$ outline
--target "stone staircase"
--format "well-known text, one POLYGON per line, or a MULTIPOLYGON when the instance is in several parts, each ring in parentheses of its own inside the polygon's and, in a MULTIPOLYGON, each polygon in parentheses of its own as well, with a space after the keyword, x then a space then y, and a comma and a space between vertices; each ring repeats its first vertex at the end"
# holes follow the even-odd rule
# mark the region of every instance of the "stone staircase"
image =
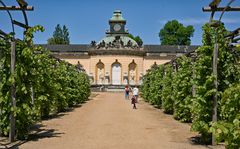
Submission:
POLYGON ((125 88, 125 85, 91 85, 91 91, 94 92, 105 92, 103 91, 112 92, 123 92, 125 88))

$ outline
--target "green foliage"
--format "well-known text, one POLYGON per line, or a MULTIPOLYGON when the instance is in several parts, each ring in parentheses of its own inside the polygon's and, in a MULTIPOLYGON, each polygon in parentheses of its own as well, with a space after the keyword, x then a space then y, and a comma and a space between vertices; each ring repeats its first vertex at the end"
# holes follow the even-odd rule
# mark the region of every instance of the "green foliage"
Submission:
POLYGON ((202 140, 207 141, 210 137, 210 133, 209 131, 212 118, 212 113, 213 97, 216 92, 213 84, 215 76, 213 76, 212 71, 212 62, 213 52, 215 40, 215 34, 216 36, 217 42, 219 46, 218 65, 218 90, 219 96, 218 100, 221 101, 220 95, 224 90, 228 88, 234 83, 239 80, 239 67, 237 64, 237 57, 232 53, 230 48, 228 47, 228 43, 224 37, 227 32, 223 25, 219 26, 216 30, 207 24, 203 28, 204 32, 203 37, 203 44, 205 44, 196 51, 198 55, 197 60, 195 64, 196 74, 195 82, 197 87, 196 100, 194 100, 193 109, 192 114, 193 112, 193 122, 192 129, 201 133, 202 135, 202 140))
POLYGON ((16 118, 17 137, 21 139, 26 139, 30 126, 34 124, 42 118, 58 112, 64 111, 73 106, 84 102, 90 94, 90 86, 88 78, 85 74, 77 71, 74 66, 62 61, 57 61, 51 57, 49 51, 41 47, 33 46, 32 37, 33 39, 33 32, 44 30, 41 26, 36 26, 36 27, 29 29, 26 33, 25 41, 16 41, 16 66, 14 75, 10 75, 10 39, 0 39, 0 49, 2 52, 2 56, 0 60, 0 113, 1 111, 0 120, 0 126, 4 135, 8 135, 9 131, 9 116, 12 111, 16 118), (15 80, 16 84, 16 103, 17 107, 14 110, 10 105, 11 100, 10 95, 10 89, 15 80))
POLYGON ((162 45, 190 45, 191 43, 191 39, 189 38, 193 37, 194 29, 191 25, 186 27, 184 26, 176 20, 171 20, 173 21, 169 21, 164 25, 163 29, 160 30, 159 34, 160 40, 162 45))
POLYGON ((165 70, 162 65, 159 66, 153 65, 152 69, 144 76, 143 82, 142 89, 141 88, 143 98, 148 102, 159 107, 162 106, 165 113, 174 114, 175 118, 183 122, 191 122, 192 118, 191 112, 192 104, 192 85, 193 87, 192 78, 192 59, 184 56, 177 59, 178 67, 179 67, 177 72, 173 72, 172 65, 169 64, 165 66, 165 70))
POLYGON ((163 66, 159 66, 159 67, 152 69, 152 71, 148 73, 149 74, 145 76, 143 80, 144 84, 142 87, 143 92, 142 93, 145 100, 146 101, 158 107, 161 107, 162 103, 161 95, 162 93, 162 86, 163 70, 163 66))
POLYGON ((138 36, 135 37, 131 34, 129 34, 128 37, 129 37, 137 42, 138 46, 142 47, 143 43, 142 39, 138 36))
POLYGON ((142 96, 144 100, 148 102, 149 98, 148 99, 149 95, 150 91, 149 93, 150 82, 151 76, 150 77, 150 72, 148 72, 143 78, 143 84, 141 86, 141 90, 140 88, 141 92, 141 96, 142 96))
POLYGON ((237 84, 225 90, 223 94, 222 93, 222 98, 220 103, 220 107, 221 115, 222 120, 230 121, 230 122, 234 121, 238 114, 239 116, 240 112, 240 91, 240 84, 237 84))
POLYGON ((220 142, 224 140, 225 144, 227 149, 239 149, 240 147, 240 115, 238 115, 234 121, 230 122, 226 122, 220 121, 216 123, 213 123, 211 128, 210 131, 211 132, 214 134, 217 139, 218 142, 220 142))
POLYGON ((192 75, 193 73, 191 67, 192 69, 192 59, 185 56, 183 56, 177 59, 178 71, 175 73, 173 81, 173 89, 172 94, 173 92, 174 106, 174 118, 175 118, 183 122, 191 122, 192 116, 191 117, 192 98, 192 85, 193 87, 192 80, 192 75))
POLYGON ((199 131, 202 136, 203 141, 206 142, 210 142, 209 126, 212 119, 212 107, 213 103, 212 101, 213 97, 216 92, 216 91, 213 84, 214 78, 212 74, 212 60, 213 46, 214 40, 213 42, 214 31, 210 29, 208 25, 205 25, 203 28, 204 32, 203 37, 203 46, 197 49, 197 59, 195 64, 196 77, 194 78, 194 82, 196 85, 196 97, 193 103, 192 114, 193 112, 193 122, 192 129, 195 131, 199 131))
POLYGON ((173 71, 172 66, 169 64, 168 63, 165 67, 165 74, 163 78, 163 82, 161 83, 163 83, 162 98, 162 106, 164 110, 164 112, 169 114, 173 114, 174 108, 173 110, 174 101, 172 93, 173 91, 173 73, 172 75, 173 71))
POLYGON ((199 133, 203 142, 208 143, 211 141, 211 134, 215 135, 218 141, 225 141, 227 148, 236 149, 240 147, 239 143, 240 141, 240 97, 240 77, 239 54, 240 48, 236 48, 234 49, 229 47, 229 41, 223 37, 228 33, 222 24, 216 28, 212 28, 207 24, 203 26, 203 46, 199 47, 196 51, 197 56, 194 62, 191 58, 184 56, 176 59, 178 68, 176 72, 173 69, 173 64, 169 64, 165 65, 164 74, 162 72, 163 65, 158 66, 154 65, 144 76, 141 92, 144 99, 152 104, 162 103, 162 107, 165 112, 173 114, 175 118, 183 122, 188 122, 192 121, 192 130, 199 132, 199 133), (218 73, 215 77, 212 72, 213 52, 215 41, 218 45, 218 73), (218 122, 214 123, 212 121, 213 97, 217 93, 218 97, 218 122), (218 80, 218 88, 216 89, 214 85, 214 81, 217 76, 218 80), (194 97, 192 94, 193 85, 196 90, 194 97))
POLYGON ((70 44, 69 33, 69 32, 66 26, 64 24, 63 28, 59 25, 61 24, 57 24, 56 28, 55 26, 55 31, 53 33, 53 37, 48 39, 48 44, 70 44))
POLYGON ((224 141, 228 149, 235 149, 240 148, 240 99, 240 91, 239 93, 240 88, 240 84, 237 84, 225 90, 223 94, 222 93, 222 98, 220 104, 220 113, 221 119, 219 122, 213 123, 211 128, 210 130, 216 137, 218 142, 224 141))
POLYGON ((63 34, 63 40, 64 40, 66 44, 70 44, 69 33, 68 29, 64 24, 63 26, 63 30, 62 28, 63 34))

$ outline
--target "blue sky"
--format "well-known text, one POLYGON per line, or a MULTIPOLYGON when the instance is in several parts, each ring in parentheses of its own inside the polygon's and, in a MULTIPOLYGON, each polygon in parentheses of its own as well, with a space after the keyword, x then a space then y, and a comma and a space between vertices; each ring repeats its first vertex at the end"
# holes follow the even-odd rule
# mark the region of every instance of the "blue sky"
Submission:
MULTIPOLYGON (((43 44, 46 43, 47 39, 51 37, 55 27, 58 24, 65 25, 68 27, 70 34, 70 39, 72 44, 88 44, 93 40, 98 41, 105 36, 105 31, 109 28, 108 21, 111 17, 114 10, 118 9, 122 11, 124 17, 127 21, 126 27, 134 36, 139 35, 143 40, 145 44, 160 44, 158 33, 167 21, 176 19, 185 25, 193 25, 195 29, 194 36, 192 39, 192 45, 200 45, 202 32, 201 29, 202 25, 209 20, 209 13, 202 13, 202 7, 208 5, 211 0, 28 0, 26 1, 36 9, 32 12, 28 12, 29 21, 31 26, 38 25, 44 26, 46 32, 35 34, 35 43, 43 44)), ((240 12, 226 12, 223 19, 226 25, 227 29, 232 30, 240 26, 240 12)), ((6 12, 1 12, 0 17, 0 28, 7 32, 11 32, 10 22, 6 12)), ((23 21, 23 18, 20 12, 13 12, 14 20, 23 21)), ((17 37, 22 38, 22 29, 16 27, 17 37)), ((2 0, 9 6, 17 3, 13 0, 2 0)), ((239 7, 240 1, 237 0, 232 4, 239 7)), ((222 5, 224 5, 230 0, 223 0, 222 5)), ((217 14, 216 18, 218 18, 217 14)))

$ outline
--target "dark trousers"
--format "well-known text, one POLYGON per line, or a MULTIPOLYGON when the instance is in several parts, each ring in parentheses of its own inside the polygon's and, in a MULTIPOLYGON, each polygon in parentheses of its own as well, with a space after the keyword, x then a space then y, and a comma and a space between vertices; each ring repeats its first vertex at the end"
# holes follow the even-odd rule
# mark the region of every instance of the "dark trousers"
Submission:
POLYGON ((138 109, 136 107, 136 103, 134 101, 133 105, 133 109, 138 109))

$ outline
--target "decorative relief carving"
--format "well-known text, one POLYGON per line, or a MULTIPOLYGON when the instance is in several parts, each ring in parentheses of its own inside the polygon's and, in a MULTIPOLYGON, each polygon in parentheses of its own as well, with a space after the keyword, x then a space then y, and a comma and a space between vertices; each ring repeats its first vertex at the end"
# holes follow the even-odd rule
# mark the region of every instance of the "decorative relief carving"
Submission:
POLYGON ((90 45, 91 45, 92 48, 101 49, 115 48, 119 49, 120 48, 128 48, 135 49, 140 48, 136 45, 134 45, 130 39, 129 37, 129 39, 127 43, 128 44, 124 44, 124 43, 120 37, 121 36, 115 36, 115 39, 111 42, 107 43, 103 40, 99 43, 98 44, 94 41, 92 41, 90 45))
POLYGON ((129 64, 129 81, 130 85, 135 85, 136 83, 136 75, 137 73, 136 68, 136 64, 133 59, 133 62, 129 64))

